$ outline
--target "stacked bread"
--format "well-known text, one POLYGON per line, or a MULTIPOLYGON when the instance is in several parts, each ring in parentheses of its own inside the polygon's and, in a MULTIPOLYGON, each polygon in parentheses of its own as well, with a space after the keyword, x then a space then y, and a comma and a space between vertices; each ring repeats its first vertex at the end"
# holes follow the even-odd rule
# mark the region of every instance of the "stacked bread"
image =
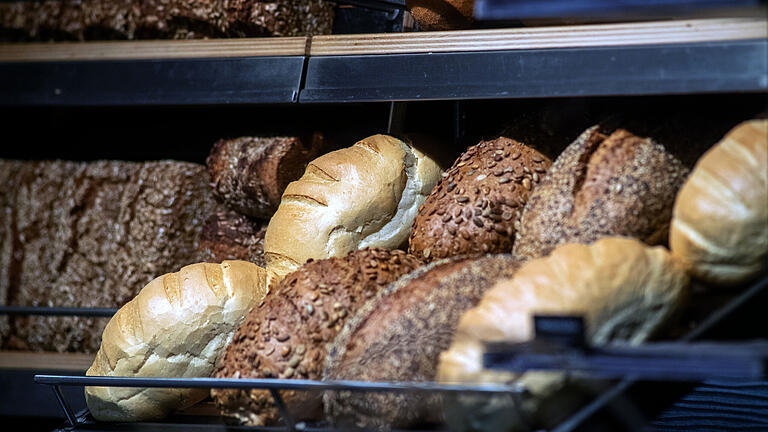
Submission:
POLYGON ((148 0, 137 2, 130 0, 85 0, 81 1, 46 0, 30 2, 0 2, 0 40, 13 41, 44 40, 156 39, 160 38, 183 39, 221 37, 290 36, 313 34, 327 34, 331 32, 333 20, 333 6, 321 0, 263 1, 244 1, 148 0))

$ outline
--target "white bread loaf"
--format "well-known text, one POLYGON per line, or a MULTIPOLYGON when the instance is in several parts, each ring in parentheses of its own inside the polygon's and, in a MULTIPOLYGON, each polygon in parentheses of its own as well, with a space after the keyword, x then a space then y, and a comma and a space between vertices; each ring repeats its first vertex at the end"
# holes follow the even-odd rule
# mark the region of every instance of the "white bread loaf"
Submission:
POLYGON ((727 285, 739 283, 766 269, 768 257, 768 120, 753 120, 739 125, 733 129, 717 144, 701 157, 676 198, 670 232, 670 247, 673 254, 687 264, 692 275, 712 283, 727 285))
POLYGON ((396 248, 406 242, 414 218, 420 206, 440 178, 441 170, 437 163, 405 142, 386 135, 374 135, 358 142, 351 147, 329 153, 310 162, 301 178, 287 186, 277 211, 269 222, 265 238, 265 256, 268 270, 281 277, 295 270, 309 259, 320 259, 342 256, 351 251, 367 247, 396 248))
MULTIPOLYGON (((211 377, 218 353, 230 342, 235 329, 246 314, 263 300, 268 290, 269 277, 264 269, 246 261, 225 261, 220 264, 200 263, 183 267, 179 272, 166 274, 155 279, 145 286, 135 298, 120 308, 107 325, 103 333, 101 345, 93 364, 87 371, 88 376, 183 377, 211 377)), ((149 388, 85 387, 86 403, 95 419, 106 421, 136 421, 160 419, 174 410, 187 407, 205 398, 209 393, 208 389, 171 389, 149 388)))
POLYGON ((516 430, 520 419, 508 414, 534 415, 543 400, 559 391, 566 382, 566 376, 558 372, 531 372, 520 375, 507 372, 483 369, 482 362, 485 342, 525 342, 533 336, 533 314, 576 315, 585 317, 588 342, 597 345, 618 341, 634 344, 644 342, 684 300, 688 278, 684 267, 662 247, 649 247, 634 239, 608 236, 588 246, 581 244, 568 244, 557 247, 549 256, 527 262, 517 272, 513 278, 500 281, 484 295, 478 306, 466 312, 462 317, 450 349, 441 354, 437 380, 444 383, 518 383, 529 391, 517 401, 508 396, 493 398, 458 397, 446 410, 447 421, 457 430, 516 430))

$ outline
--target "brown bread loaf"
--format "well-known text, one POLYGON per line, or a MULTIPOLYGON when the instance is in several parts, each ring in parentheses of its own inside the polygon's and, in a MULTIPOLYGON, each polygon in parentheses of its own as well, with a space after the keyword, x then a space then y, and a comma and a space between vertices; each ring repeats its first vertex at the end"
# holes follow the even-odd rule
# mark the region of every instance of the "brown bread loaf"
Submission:
POLYGON ((536 417, 546 398, 561 394, 568 377, 559 372, 529 372, 522 375, 504 371, 483 369, 482 358, 487 342, 526 342, 533 336, 533 314, 584 316, 588 343, 598 345, 616 342, 638 344, 647 340, 685 300, 688 277, 683 266, 664 247, 649 247, 634 239, 609 237, 597 241, 591 245, 569 244, 558 246, 548 257, 527 261, 511 279, 501 280, 485 293, 481 302, 462 316, 450 349, 440 355, 438 381, 445 383, 480 383, 517 384, 527 390, 516 398, 510 395, 496 395, 489 397, 465 394, 446 397, 445 419, 454 431, 500 431, 549 429, 563 419, 536 417))
POLYGON ((497 253, 511 252, 520 217, 531 190, 542 180, 552 161, 539 152, 512 139, 501 137, 494 140, 482 142, 467 149, 441 179, 422 205, 414 221, 409 241, 409 252, 427 260, 431 260, 466 254, 497 253))
MULTIPOLYGON (((232 342, 219 359, 216 373, 216 377, 320 379, 327 348, 343 325, 365 301, 377 295, 386 285, 419 266, 419 260, 399 250, 363 249, 341 257, 308 262, 298 270, 290 274, 274 289, 265 302, 250 313, 237 331, 232 342)), ((223 412, 251 425, 263 425, 275 422, 279 417, 268 390, 212 390, 212 396, 223 412)), ((319 413, 321 401, 318 394, 294 391, 282 391, 282 395, 291 413, 295 416, 310 418, 319 413)))
MULTIPOLYGON (((390 286, 375 299, 365 305, 345 327, 336 339, 326 361, 323 378, 332 380, 343 379, 381 381, 433 381, 436 376, 439 354, 449 347, 461 314, 476 304, 485 292, 499 279, 512 277, 520 263, 509 255, 493 255, 477 258, 464 257, 438 261, 409 274, 390 286)), ((325 395, 326 416, 339 426, 404 427, 438 413, 440 408, 439 394, 430 396, 418 393, 368 393, 330 392, 325 395)))
POLYGON ((676 193, 685 181, 688 169, 662 146, 648 138, 638 137, 621 128, 610 134, 604 133, 596 126, 588 129, 557 158, 540 184, 530 196, 523 212, 520 227, 513 251, 515 255, 525 258, 543 257, 561 243, 589 243, 605 236, 619 235, 637 238, 648 244, 658 244, 666 240, 676 193))
MULTIPOLYGON (((231 339, 234 331, 247 312, 264 299, 271 281, 266 271, 258 266, 244 261, 226 261, 220 264, 200 263, 185 266, 177 272, 163 275, 153 280, 115 314, 105 328, 100 349, 86 375, 93 376, 176 377, 211 377, 216 357, 231 339)), ((209 392, 205 389, 179 389, 104 387, 85 387, 85 394, 90 413, 100 421, 141 421, 161 419, 174 410, 187 407, 205 398, 209 392)))
POLYGON ((321 134, 315 134, 311 138, 302 140, 298 137, 243 137, 226 140, 219 140, 214 146, 207 160, 207 165, 215 193, 219 199, 232 209, 244 215, 257 218, 269 219, 277 209, 283 192, 288 184, 301 176, 308 163, 318 155, 323 145, 323 138, 321 134))
POLYGON ((731 285, 744 281, 768 268, 768 120, 754 120, 741 124, 728 133, 722 140, 701 157, 676 199, 669 240, 672 253, 686 263, 692 275, 712 283, 731 285))
MULTIPOLYGON (((204 165, 171 161, 143 163, 115 162, 78 163, 61 161, 41 162, 0 161, 0 205, 0 237, 2 241, 0 260, 0 293, 6 292, 10 304, 24 306, 120 307, 136 295, 140 289, 157 275, 176 270, 186 264, 202 260, 198 242, 204 219, 215 206, 204 165)), ((5 343, 6 347, 29 350, 68 351, 95 353, 99 346, 101 333, 107 320, 102 318, 17 316, 12 318, 13 331, 5 343)))
POLYGON ((466 29, 471 28, 473 22, 474 0, 406 0, 406 5, 421 29, 427 31, 453 30, 466 29))
POLYGON ((333 19, 333 5, 322 0, 261 1, 231 0, 143 0, 139 2, 132 0, 85 0, 79 1, 47 0, 43 1, 17 1, 0 3, 0 40, 13 41, 40 40, 155 39, 161 38, 182 39, 224 37, 293 36, 312 34, 331 34, 333 19))
POLYGON ((221 262, 225 260, 243 260, 264 267, 265 263, 263 252, 263 244, 266 227, 266 221, 254 220, 231 210, 220 210, 210 215, 203 225, 199 244, 204 256, 205 261, 212 262, 221 262))

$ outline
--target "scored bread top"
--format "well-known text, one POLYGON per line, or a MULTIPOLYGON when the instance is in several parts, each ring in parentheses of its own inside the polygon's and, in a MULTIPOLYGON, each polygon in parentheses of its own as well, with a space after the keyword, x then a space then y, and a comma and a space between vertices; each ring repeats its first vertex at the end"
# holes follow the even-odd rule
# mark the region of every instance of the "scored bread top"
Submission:
MULTIPOLYGON (((192 377, 208 377, 212 375, 216 358, 220 350, 229 342, 236 327, 247 312, 265 297, 270 279, 265 269, 244 261, 225 261, 221 264, 201 263, 185 266, 179 272, 166 274, 155 279, 142 289, 135 298, 119 309, 107 325, 102 336, 102 344, 91 367, 85 373, 89 376, 192 377)), ((160 419, 175 409, 183 408, 204 398, 207 393, 206 389, 179 389, 96 387, 85 387, 86 401, 93 416, 97 419, 107 421, 134 421, 160 419)))
POLYGON ((440 168, 434 161, 398 139, 384 135, 374 135, 358 142, 351 147, 329 153, 310 162, 303 176, 286 187, 279 208, 270 221, 265 238, 265 253, 268 269, 281 276, 295 270, 309 259, 320 259, 344 255, 350 251, 366 247, 396 248, 406 241, 416 211, 440 177, 440 168))

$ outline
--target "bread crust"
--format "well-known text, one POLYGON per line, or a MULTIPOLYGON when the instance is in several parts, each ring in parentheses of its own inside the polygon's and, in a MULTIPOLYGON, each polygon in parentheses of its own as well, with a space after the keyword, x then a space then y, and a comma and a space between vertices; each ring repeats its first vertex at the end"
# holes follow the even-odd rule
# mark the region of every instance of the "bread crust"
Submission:
MULTIPOLYGON (((271 279, 263 268, 244 261, 225 261, 221 264, 201 263, 185 266, 179 272, 166 274, 155 279, 145 286, 135 298, 119 309, 104 329, 101 346, 91 367, 85 373, 89 376, 186 377, 210 377, 214 371, 214 362, 218 354, 231 339, 236 327, 249 310, 264 299, 271 279)), ((182 389, 85 387, 86 404, 94 418, 104 421, 141 421, 161 419, 174 410, 184 408, 205 398, 208 393, 207 389, 182 389)))
POLYGON ((415 219, 409 240, 409 252, 429 261, 456 255, 511 252, 522 211, 533 188, 543 179, 551 161, 539 152, 510 138, 501 137, 496 139, 482 142, 467 149, 441 179, 422 205, 415 219))
POLYGON ((669 240, 672 253, 684 261, 694 276, 711 283, 726 285, 733 285, 748 279, 765 269, 768 256, 768 120, 753 120, 739 125, 733 129, 718 143, 701 157, 676 198, 669 240))
POLYGON ((662 247, 649 247, 634 239, 608 236, 588 246, 574 243, 559 246, 547 257, 532 260, 523 265, 511 279, 500 281, 484 295, 481 302, 462 316, 454 339, 449 350, 441 354, 437 377, 442 383, 518 383, 530 391, 516 402, 507 397, 497 398, 458 397, 447 403, 446 420, 455 424, 457 430, 468 430, 473 421, 486 425, 481 430, 513 430, 520 419, 508 414, 513 411, 525 416, 533 415, 543 400, 561 390, 566 381, 562 373, 527 373, 522 375, 482 369, 482 356, 486 342, 525 342, 533 336, 532 314, 575 315, 585 317, 588 343, 599 345, 618 341, 636 345, 648 339, 685 300, 688 278, 684 266, 662 247))
POLYGON ((675 196, 689 171, 678 159, 666 151, 664 147, 648 138, 640 138, 621 128, 608 135, 595 126, 588 129, 557 158, 539 186, 533 191, 524 209, 518 234, 513 250, 514 254, 523 258, 534 258, 545 256, 561 243, 589 243, 606 236, 624 236, 637 238, 651 245, 664 242, 667 236, 675 196))
MULTIPOLYGON (((252 310, 240 326, 219 360, 216 373, 217 377, 304 379, 320 379, 327 348, 347 320, 351 318, 362 304, 379 293, 388 284, 421 265, 419 260, 399 250, 391 251, 373 248, 354 251, 343 257, 308 262, 297 271, 288 275, 262 305, 252 310)), ((266 425, 274 423, 280 418, 269 391, 212 390, 212 396, 224 414, 232 416, 249 425, 266 425)), ((290 412, 301 418, 313 418, 319 414, 321 402, 320 395, 311 392, 283 391, 281 394, 290 412)))
POLYGON ((406 5, 416 21, 417 21, 421 30, 428 31, 457 30, 472 28, 473 18, 474 0, 406 0, 406 5))
POLYGON ((268 269, 282 276, 294 271, 309 259, 321 259, 344 255, 351 251, 366 247, 396 248, 404 244, 407 239, 413 219, 419 207, 439 179, 440 168, 433 160, 398 139, 384 135, 374 135, 358 142, 351 147, 328 153, 309 163, 303 177, 289 184, 284 193, 277 211, 270 221, 265 238, 265 255, 268 269))
POLYGON ((261 267, 265 266, 263 251, 263 242, 266 229, 266 222, 254 220, 231 210, 222 210, 213 213, 207 218, 202 228, 199 245, 206 261, 219 263, 225 260, 242 260, 251 262, 261 267))
MULTIPOLYGON (((486 289, 490 288, 496 280, 513 276, 520 262, 509 255, 493 255, 480 257, 461 257, 437 261, 410 274, 393 283, 376 298, 365 304, 337 337, 327 358, 322 379, 334 380, 341 379, 380 381, 434 381, 439 353, 448 348, 461 313, 477 303, 486 289)), ((440 397, 435 395, 389 393, 365 394, 342 392, 327 392, 324 398, 327 417, 339 426, 394 427, 406 427, 439 411, 440 397)))

